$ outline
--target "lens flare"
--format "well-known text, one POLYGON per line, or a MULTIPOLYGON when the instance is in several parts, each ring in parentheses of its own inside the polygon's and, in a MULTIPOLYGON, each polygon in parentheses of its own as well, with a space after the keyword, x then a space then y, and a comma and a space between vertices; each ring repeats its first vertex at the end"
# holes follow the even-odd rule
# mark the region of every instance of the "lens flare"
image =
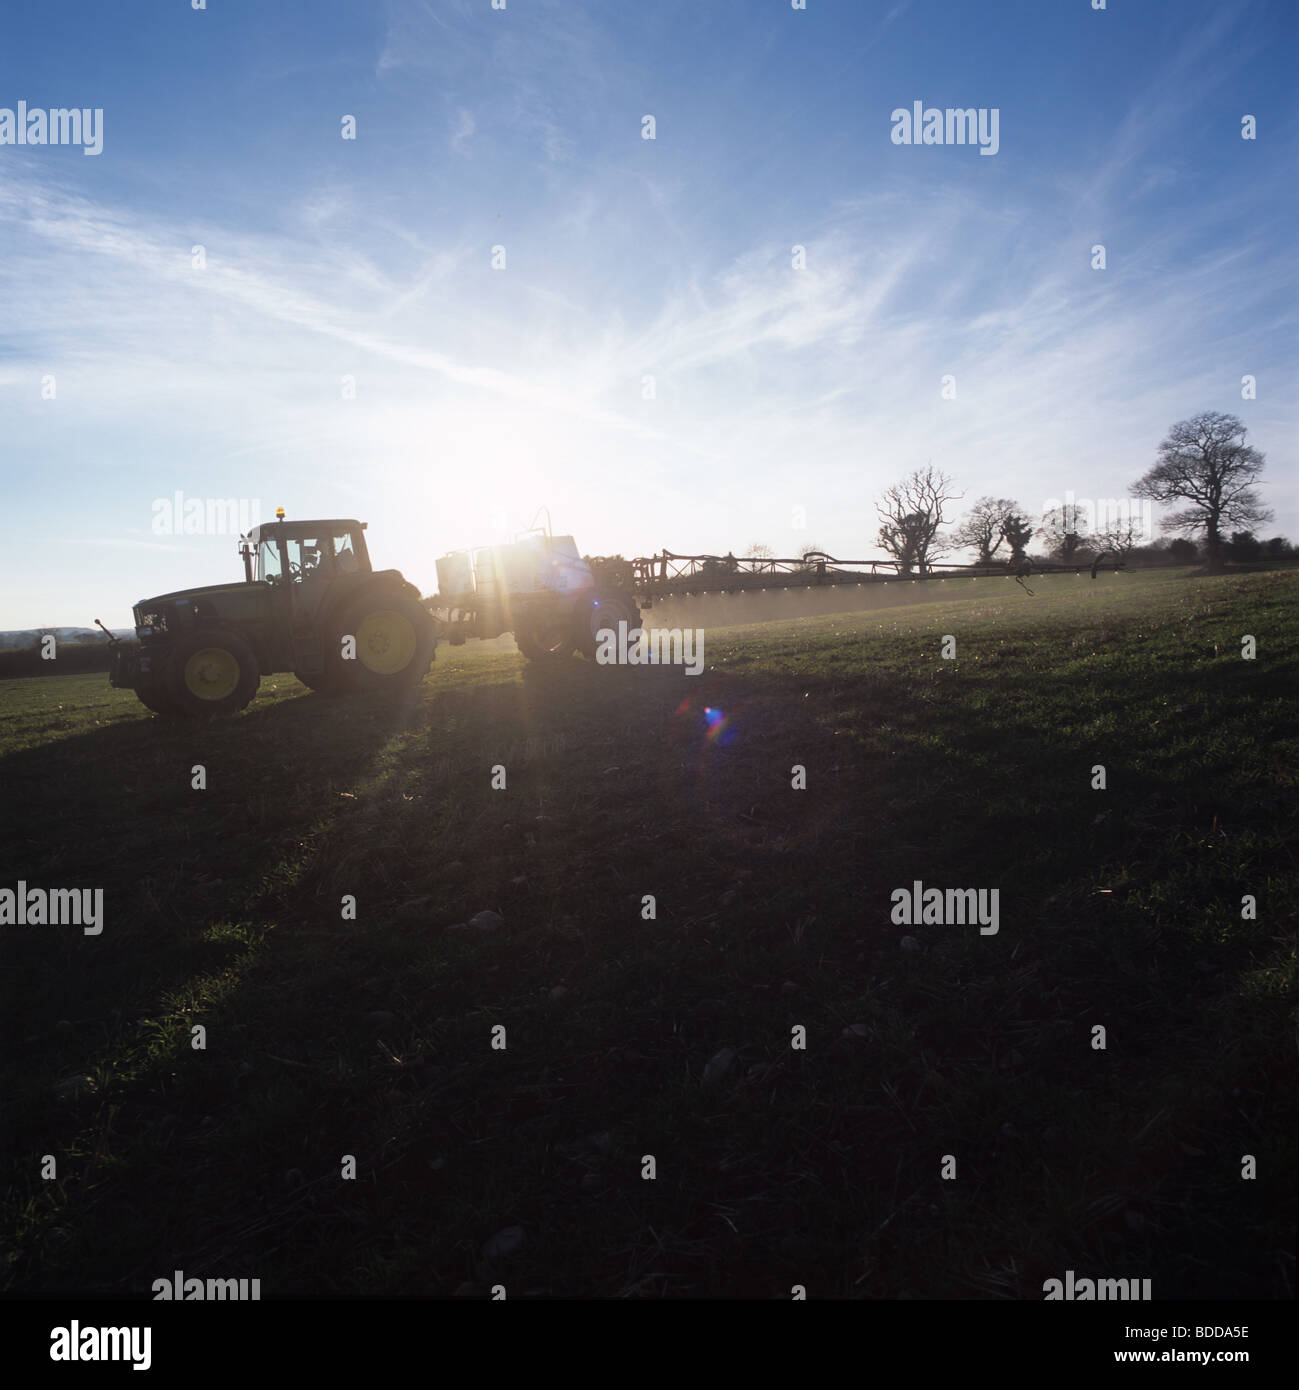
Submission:
POLYGON ((712 688, 682 699, 667 729, 659 767, 665 797, 678 806, 690 827, 731 846, 763 854, 778 854, 814 843, 848 810, 848 798, 855 784, 845 751, 813 715, 806 702, 783 696, 736 692, 733 682, 710 678, 712 688), (788 798, 788 767, 811 756, 825 774, 812 791, 788 798), (712 703, 720 694, 727 698, 724 706, 712 703))
POLYGON ((735 731, 731 726, 726 712, 716 707, 708 706, 703 709, 704 722, 707 727, 705 739, 708 743, 724 746, 732 741, 735 731))

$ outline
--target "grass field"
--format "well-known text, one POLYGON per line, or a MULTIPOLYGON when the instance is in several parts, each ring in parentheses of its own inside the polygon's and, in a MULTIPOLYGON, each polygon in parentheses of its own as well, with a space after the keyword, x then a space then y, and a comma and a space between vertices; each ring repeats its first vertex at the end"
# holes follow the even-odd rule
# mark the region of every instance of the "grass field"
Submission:
POLYGON ((369 697, 334 702, 279 677, 237 718, 177 729, 93 675, 0 684, 5 822, 0 886, 103 887, 105 928, 4 926, 5 1288, 146 1293, 158 1277, 261 1277, 263 1295, 541 1293, 587 1297, 779 1296, 1040 1299, 1048 1277, 1150 1277, 1155 1298, 1294 1297, 1296 757, 1299 574, 1202 577, 1166 572, 1038 580, 1036 597, 997 579, 957 602, 707 631, 707 670, 528 667, 515 653, 443 648, 418 695, 398 708, 369 697), (892 923, 890 894, 919 878, 927 886, 999 889, 999 929, 892 923), (514 1252, 483 1260, 483 1242, 512 1226, 514 1252), (504 919, 493 931, 459 925, 488 908, 504 919))

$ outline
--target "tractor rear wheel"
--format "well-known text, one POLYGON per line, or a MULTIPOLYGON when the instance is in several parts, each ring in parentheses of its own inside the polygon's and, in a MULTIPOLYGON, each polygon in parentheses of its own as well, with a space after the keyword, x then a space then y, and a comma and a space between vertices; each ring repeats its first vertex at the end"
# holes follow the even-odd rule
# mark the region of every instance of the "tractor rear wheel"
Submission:
POLYGON ((599 632, 606 630, 612 631, 617 637, 620 622, 626 624, 625 631, 629 636, 641 629, 641 614, 633 598, 623 591, 607 590, 584 595, 578 602, 574 615, 577 650, 589 660, 595 660, 600 644, 599 632))
POLYGON ((331 662, 318 689, 353 691, 414 687, 423 679, 435 654, 436 628, 432 614, 412 597, 382 591, 357 598, 343 612, 332 649, 331 662), (354 656, 345 660, 341 654, 342 638, 354 638, 354 656))
POLYGON ((260 673, 253 649, 238 633, 226 628, 192 633, 178 641, 167 664, 163 692, 176 713, 191 717, 231 714, 243 709, 256 694, 260 681, 260 673))
POLYGON ((578 645, 571 614, 556 606, 545 603, 537 612, 519 618, 513 636, 520 652, 528 661, 557 663, 569 659, 578 645))

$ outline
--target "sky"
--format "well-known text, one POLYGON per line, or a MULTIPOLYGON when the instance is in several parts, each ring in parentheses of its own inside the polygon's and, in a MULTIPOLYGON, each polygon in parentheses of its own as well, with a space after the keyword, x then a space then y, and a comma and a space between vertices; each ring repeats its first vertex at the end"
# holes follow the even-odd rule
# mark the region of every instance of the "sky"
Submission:
POLYGON ((654 0, 311 0, 141 0, 129 6, 71 2, 10 10, 0 53, 0 107, 99 109, 101 146, 0 143, 0 480, 7 523, 0 581, 0 627, 130 625, 133 602, 172 589, 241 578, 234 534, 165 534, 175 500, 239 499, 249 514, 366 519, 372 558, 432 592, 438 555, 528 528, 540 508, 588 554, 824 549, 847 560, 878 555, 876 500, 888 485, 932 461, 966 494, 1013 497, 1033 516, 1058 499, 1126 499, 1173 423, 1207 409, 1238 415, 1265 457, 1266 534, 1299 535, 1296 439, 1299 7, 1285 0, 1000 0, 654 0), (995 109, 997 144, 896 144, 894 110, 995 109))

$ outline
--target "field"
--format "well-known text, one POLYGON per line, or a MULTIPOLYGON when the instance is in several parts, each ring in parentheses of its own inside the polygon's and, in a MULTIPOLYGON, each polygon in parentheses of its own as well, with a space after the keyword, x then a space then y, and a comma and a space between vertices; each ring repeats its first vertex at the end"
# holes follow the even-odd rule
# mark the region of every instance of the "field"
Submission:
POLYGON ((970 598, 708 631, 703 675, 664 668, 530 667, 512 651, 443 648, 416 699, 332 701, 279 677, 236 719, 177 729, 97 675, 14 680, 2 684, 3 886, 103 887, 104 928, 4 926, 5 1289, 144 1293, 161 1276, 261 1277, 262 1296, 390 1294, 615 1297, 809 1297, 1040 1299, 1046 1278, 1149 1277, 1155 1298, 1294 1297, 1296 758, 1299 574, 1206 577, 1164 572, 1036 580, 1034 598, 1007 580, 976 580, 970 598), (891 893, 912 884, 999 889, 999 930, 891 922, 891 893))

